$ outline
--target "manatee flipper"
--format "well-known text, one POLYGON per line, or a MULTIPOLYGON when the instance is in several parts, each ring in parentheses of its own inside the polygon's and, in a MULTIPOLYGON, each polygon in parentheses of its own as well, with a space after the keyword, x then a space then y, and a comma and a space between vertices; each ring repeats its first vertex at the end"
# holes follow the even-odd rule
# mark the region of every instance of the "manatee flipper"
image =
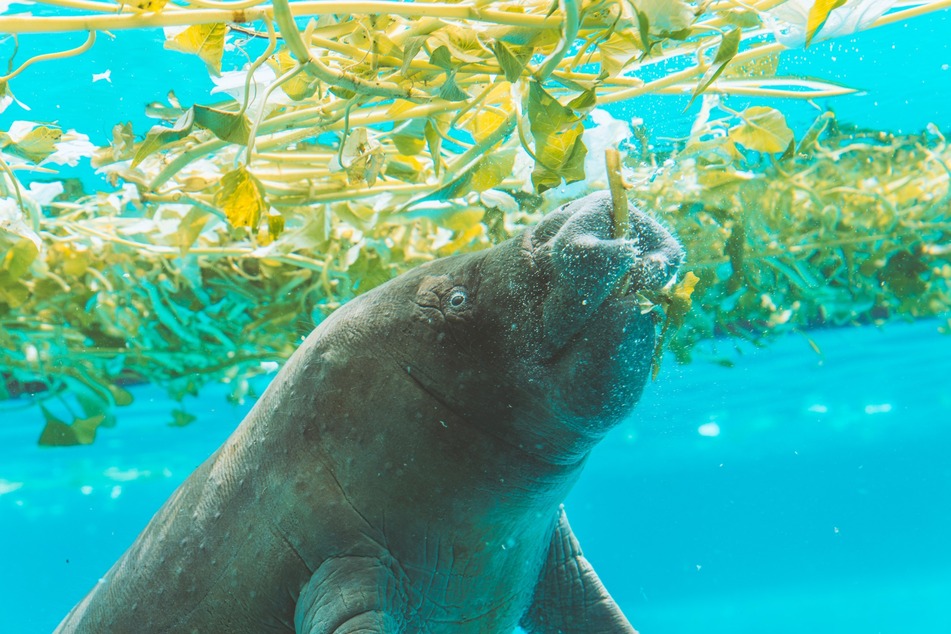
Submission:
POLYGON ((571 531, 563 507, 559 513, 547 559, 536 587, 531 607, 522 619, 521 626, 532 634, 637 634, 602 583, 591 565, 582 553, 579 543, 571 531))
POLYGON ((299 634, 399 634, 405 630, 401 625, 400 611, 395 609, 395 580, 390 570, 378 558, 357 556, 345 556, 326 560, 314 573, 302 589, 295 610, 295 631, 299 634))

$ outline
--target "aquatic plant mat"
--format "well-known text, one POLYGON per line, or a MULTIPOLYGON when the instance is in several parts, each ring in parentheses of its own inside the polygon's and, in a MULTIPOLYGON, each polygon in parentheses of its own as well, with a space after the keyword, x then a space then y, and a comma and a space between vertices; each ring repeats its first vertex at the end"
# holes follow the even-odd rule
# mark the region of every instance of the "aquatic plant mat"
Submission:
MULTIPOLYGON (((465 2, 253 2, 137 0, 120 5, 89 0, 59 0, 31 5, 32 13, 0 15, 7 74, 0 78, 0 109, 15 108, 16 78, 47 59, 81 55, 111 30, 165 27, 165 47, 200 57, 228 97, 202 104, 181 104, 173 93, 146 108, 157 124, 148 131, 117 123, 110 145, 96 148, 82 132, 21 120, 0 134, 0 398, 31 394, 13 406, 40 407, 46 419, 41 444, 88 444, 132 397, 120 385, 133 380, 163 385, 178 402, 211 381, 228 381, 237 400, 248 394, 250 377, 275 370, 318 320, 345 302, 423 261, 482 248, 513 235, 568 198, 612 186, 667 222, 683 240, 690 258, 678 284, 640 302, 644 311, 654 311, 665 342, 683 362, 711 340, 723 348, 731 337, 759 342, 784 331, 948 314, 951 272, 948 212, 951 151, 937 127, 914 137, 844 129, 828 111, 797 137, 780 110, 762 105, 734 112, 721 101, 724 95, 810 99, 849 94, 852 88, 812 78, 776 76, 780 51, 949 7, 951 0, 909 3, 807 1, 691 2, 676 0, 465 2), (688 96, 703 105, 689 135, 661 150, 650 146, 651 130, 625 124, 618 169, 604 171, 604 139, 613 120, 604 108, 650 95, 688 96), (89 159, 110 184, 91 194, 57 173, 58 165, 89 159), (56 50, 56 37, 33 39, 51 50, 23 50, 15 34, 84 31, 88 40, 76 49, 56 50)), ((193 417, 181 408, 170 413, 171 424, 188 425, 193 417)))

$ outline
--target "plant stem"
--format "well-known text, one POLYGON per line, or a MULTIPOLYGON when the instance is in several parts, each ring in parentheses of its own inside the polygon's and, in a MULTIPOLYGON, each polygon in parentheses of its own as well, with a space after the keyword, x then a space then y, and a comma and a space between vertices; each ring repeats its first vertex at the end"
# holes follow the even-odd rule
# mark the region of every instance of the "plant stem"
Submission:
MULTIPOLYGON (((246 23, 270 18, 275 8, 268 4, 245 8, 171 10, 152 13, 137 13, 43 17, 15 15, 0 17, 0 33, 46 33, 90 30, 94 31, 168 27, 231 22, 246 23)), ((296 17, 330 15, 351 15, 374 14, 398 15, 413 18, 427 17, 455 19, 534 29, 557 29, 561 21, 559 17, 485 9, 463 4, 393 2, 382 0, 356 0, 352 2, 319 1, 297 2, 290 5, 290 12, 296 17)))
POLYGON ((621 172, 620 154, 616 148, 611 147, 605 150, 605 158, 607 175, 612 199, 613 209, 612 217, 613 221, 613 236, 617 239, 626 238, 630 232, 629 207, 626 189, 621 172))

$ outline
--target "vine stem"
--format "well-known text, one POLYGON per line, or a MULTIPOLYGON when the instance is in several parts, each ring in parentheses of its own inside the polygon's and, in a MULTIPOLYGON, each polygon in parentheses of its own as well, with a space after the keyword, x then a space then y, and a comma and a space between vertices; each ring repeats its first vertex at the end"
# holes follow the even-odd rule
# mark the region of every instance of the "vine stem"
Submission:
MULTIPOLYGON (((40 54, 30 58, 24 62, 17 68, 6 75, 0 77, 0 85, 4 84, 18 75, 31 65, 39 62, 72 57, 83 53, 91 48, 95 42, 96 38, 96 31, 90 30, 85 42, 77 47, 60 52, 40 54)), ((4 29, 0 25, 0 33, 4 33, 4 29)), ((5 19, 0 17, 0 23, 5 19)))
MULTIPOLYGON (((239 9, 231 8, 171 10, 151 13, 128 13, 70 16, 56 16, 42 17, 15 15, 0 17, 0 33, 45 33, 89 30, 93 31, 180 26, 229 22, 246 23, 268 18, 274 11, 274 5, 268 4, 239 9)), ((415 18, 428 17, 467 20, 508 26, 538 29, 554 29, 561 25, 561 17, 486 9, 464 4, 432 3, 410 3, 381 0, 355 0, 351 2, 295 2, 289 6, 292 16, 388 14, 415 18)))
POLYGON ((612 214, 614 238, 619 239, 627 237, 630 232, 629 205, 626 189, 621 172, 620 152, 614 147, 605 150, 606 171, 612 199, 613 210, 612 214))

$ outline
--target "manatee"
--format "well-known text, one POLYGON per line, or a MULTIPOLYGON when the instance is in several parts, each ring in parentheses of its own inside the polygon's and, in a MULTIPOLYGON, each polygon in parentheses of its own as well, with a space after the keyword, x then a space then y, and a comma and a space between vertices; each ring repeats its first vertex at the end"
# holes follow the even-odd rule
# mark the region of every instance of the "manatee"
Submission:
POLYGON ((610 195, 599 193, 568 203, 519 236, 483 251, 430 261, 354 299, 329 316, 302 343, 231 437, 177 489, 123 556, 61 623, 57 632, 386 633, 510 633, 518 625, 532 633, 628 633, 635 632, 583 554, 561 505, 595 444, 635 406, 649 374, 655 340, 654 321, 638 309, 635 291, 661 288, 671 280, 684 257, 680 244, 660 225, 642 213, 632 213, 630 237, 614 239, 610 195))

